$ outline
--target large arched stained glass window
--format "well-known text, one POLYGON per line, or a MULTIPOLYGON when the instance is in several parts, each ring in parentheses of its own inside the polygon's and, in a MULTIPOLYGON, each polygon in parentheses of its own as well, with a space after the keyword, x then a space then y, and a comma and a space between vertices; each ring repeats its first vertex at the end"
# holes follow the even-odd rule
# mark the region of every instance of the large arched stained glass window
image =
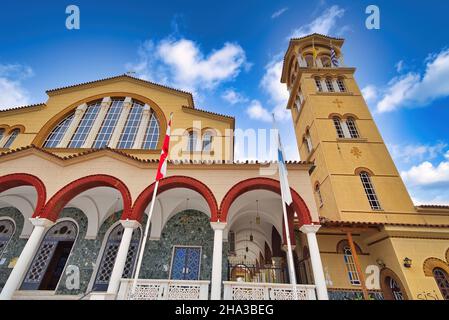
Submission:
POLYGON ((160 133, 160 121, 154 109, 148 107, 150 116, 144 117, 145 104, 137 100, 131 99, 132 104, 130 109, 124 108, 126 99, 131 98, 120 97, 98 99, 87 104, 84 113, 82 108, 79 109, 79 113, 76 112, 69 115, 57 124, 50 133, 43 144, 43 147, 50 148, 103 148, 109 146, 113 148, 126 149, 156 149, 158 145, 160 133), (140 129, 145 134, 137 136, 140 129), (76 122, 78 127, 71 128, 76 122))
POLYGON ((130 111, 123 131, 120 138, 117 148, 120 149, 129 149, 133 147, 134 142, 140 123, 142 118, 143 110, 144 105, 139 102, 134 101, 133 105, 130 111))
MULTIPOLYGON (((106 291, 108 286, 114 265, 120 244, 123 235, 124 227, 119 223, 110 233, 106 241, 100 264, 97 272, 92 290, 95 291, 106 291)), ((122 277, 125 278, 130 278, 133 272, 140 241, 141 233, 140 229, 136 228, 133 233, 122 277)))
POLYGON ((107 146, 110 140, 122 110, 123 104, 124 99, 113 99, 111 106, 110 106, 100 129, 94 142, 93 147, 96 148, 101 148, 107 146))
POLYGON ((75 114, 71 114, 59 123, 53 130, 48 137, 43 146, 49 148, 53 148, 57 147, 66 132, 72 121, 75 114))
POLYGON ((152 112, 149 124, 147 128, 143 144, 143 149, 148 149, 153 150, 157 148, 157 146, 159 139, 160 128, 158 120, 155 113, 153 112, 152 112))
POLYGON ((99 112, 101 104, 101 101, 97 101, 90 105, 88 107, 84 114, 82 119, 71 140, 69 144, 69 148, 81 148, 83 145, 88 135, 97 116, 99 112))

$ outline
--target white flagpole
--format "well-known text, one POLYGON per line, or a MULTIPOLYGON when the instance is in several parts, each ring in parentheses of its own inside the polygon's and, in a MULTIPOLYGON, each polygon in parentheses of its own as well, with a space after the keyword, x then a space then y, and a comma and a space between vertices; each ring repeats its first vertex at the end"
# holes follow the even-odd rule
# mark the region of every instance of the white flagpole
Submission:
POLYGON ((132 290, 132 295, 134 295, 140 271, 146 244, 148 236, 150 223, 152 216, 158 188, 159 182, 159 180, 157 180, 153 191, 152 199, 149 213, 148 214, 147 222, 146 223, 144 237, 139 251, 139 255, 133 281, 132 290))
MULTIPOLYGON (((298 299, 297 295, 296 284, 296 278, 292 248, 290 236, 290 231, 289 227, 287 211, 286 207, 287 203, 284 200, 284 196, 282 193, 282 186, 281 189, 281 197, 283 213, 283 217, 285 228, 286 237, 287 243, 287 259, 289 267, 289 274, 290 282, 292 285, 293 293, 296 301, 298 299)), ((276 127, 275 122, 275 117, 273 113, 273 123, 277 131, 278 137, 278 150, 284 151, 279 148, 281 148, 280 141, 280 136, 279 131, 276 127)), ((279 175, 280 183, 282 183, 282 179, 287 179, 279 169, 279 175)), ((289 190, 284 190, 287 192, 292 192, 289 190)), ((278 166, 280 169, 280 165, 278 162, 278 166)))
POLYGON ((144 238, 139 251, 139 255, 135 272, 134 277, 132 288, 132 295, 134 294, 138 279, 141 267, 146 244, 148 236, 150 223, 152 216, 158 188, 159 182, 159 180, 157 180, 153 191, 152 199, 150 209, 147 220, 145 228, 144 238))

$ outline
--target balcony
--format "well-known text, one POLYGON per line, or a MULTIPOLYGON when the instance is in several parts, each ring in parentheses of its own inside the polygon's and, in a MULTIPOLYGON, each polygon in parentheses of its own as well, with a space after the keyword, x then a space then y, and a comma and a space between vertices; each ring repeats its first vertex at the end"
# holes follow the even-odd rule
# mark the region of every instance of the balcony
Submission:
POLYGON ((295 291, 291 284, 267 283, 234 282, 230 281, 224 281, 224 300, 316 300, 315 287, 314 285, 295 285, 295 291))
POLYGON ((149 279, 138 279, 134 294, 132 291, 133 281, 132 279, 122 279, 117 297, 117 300, 207 300, 209 293, 209 281, 168 280, 164 279, 159 280, 149 279))

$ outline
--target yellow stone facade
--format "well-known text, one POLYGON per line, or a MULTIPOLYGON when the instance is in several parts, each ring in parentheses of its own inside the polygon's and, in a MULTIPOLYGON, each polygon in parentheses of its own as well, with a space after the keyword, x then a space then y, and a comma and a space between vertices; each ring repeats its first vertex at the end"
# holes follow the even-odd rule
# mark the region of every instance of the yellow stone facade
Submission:
POLYGON ((443 299, 434 277, 424 274, 423 267, 425 260, 433 257, 445 262, 439 266, 449 273, 449 262, 445 257, 449 244, 449 207, 416 207, 413 203, 368 108, 355 79, 355 68, 341 64, 337 67, 326 67, 314 61, 324 57, 329 60, 332 46, 339 58, 342 54, 343 40, 315 34, 299 39, 292 39, 284 59, 282 82, 286 84, 290 92, 288 107, 291 113, 301 159, 312 162, 315 166, 310 176, 313 187, 319 186, 323 205, 317 200, 321 220, 326 227, 320 230, 319 240, 324 264, 332 283, 331 287, 348 289, 353 288, 346 275, 347 271, 336 248, 338 242, 343 239, 348 231, 354 234, 354 241, 362 248, 359 258, 363 271, 369 265, 378 265, 377 260, 381 261, 381 267, 391 269, 401 281, 409 299, 443 299), (333 120, 335 116, 343 119, 353 117, 359 134, 357 138, 338 138, 333 120), (368 171, 381 207, 380 211, 371 209, 359 175, 361 170, 368 171), (325 79, 341 79, 345 86, 345 92, 338 92, 336 82, 330 91, 317 89, 316 79, 320 79, 322 87, 326 87, 325 79), (412 260, 412 267, 404 268, 403 259, 407 257, 412 260), (308 150, 306 136, 308 131, 313 149, 308 150))

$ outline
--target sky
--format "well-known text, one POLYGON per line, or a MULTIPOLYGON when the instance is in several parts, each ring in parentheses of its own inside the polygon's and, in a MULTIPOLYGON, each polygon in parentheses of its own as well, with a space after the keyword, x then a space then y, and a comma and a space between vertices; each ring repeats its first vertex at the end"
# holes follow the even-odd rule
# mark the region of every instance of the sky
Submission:
MULTIPOLYGON (((131 72, 138 77, 192 92, 197 108, 234 116, 237 129, 271 129, 271 112, 276 115, 287 159, 299 159, 291 121, 285 107, 288 94, 285 86, 280 83, 281 62, 290 38, 316 32, 346 39, 343 50, 346 65, 357 68, 355 76, 384 139, 415 203, 420 204, 449 204, 449 38, 444 35, 449 28, 449 20, 446 16, 449 6, 448 2, 438 0, 416 1, 303 1, 262 1, 258 0, 222 1, 80 1, 3 1, 0 16, 0 109, 45 102, 47 98, 45 90, 131 72), (368 16, 365 10, 372 3, 380 8, 380 30, 366 29, 365 22, 368 16), (74 4, 80 9, 80 30, 66 29, 66 7, 74 4)), ((247 158, 244 146, 236 146, 236 159, 247 158)), ((268 156, 259 154, 259 160, 268 156)))

